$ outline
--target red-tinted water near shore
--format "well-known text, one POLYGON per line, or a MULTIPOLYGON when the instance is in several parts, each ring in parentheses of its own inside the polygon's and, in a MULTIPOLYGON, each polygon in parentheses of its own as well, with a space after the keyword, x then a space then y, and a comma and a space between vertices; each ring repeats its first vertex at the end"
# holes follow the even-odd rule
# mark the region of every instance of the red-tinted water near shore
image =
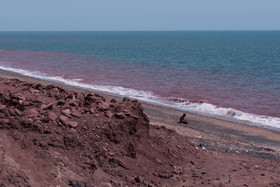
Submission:
POLYGON ((185 111, 193 112, 212 116, 242 120, 254 123, 280 128, 280 115, 279 111, 280 101, 280 94, 272 90, 259 90, 256 85, 255 89, 247 85, 250 83, 239 81, 239 86, 234 82, 229 82, 228 80, 238 80, 238 75, 229 75, 221 73, 187 70, 176 67, 158 67, 147 64, 119 62, 102 59, 92 56, 67 53, 52 52, 18 51, 2 50, 0 53, 0 68, 31 76, 64 83, 112 93, 139 99, 145 101, 165 105, 185 111))

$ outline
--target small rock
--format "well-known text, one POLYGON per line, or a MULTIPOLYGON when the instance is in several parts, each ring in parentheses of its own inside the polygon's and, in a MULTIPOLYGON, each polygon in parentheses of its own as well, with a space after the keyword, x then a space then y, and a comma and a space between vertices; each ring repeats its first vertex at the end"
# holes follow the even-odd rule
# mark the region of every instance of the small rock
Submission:
POLYGON ((17 109, 15 109, 15 112, 18 116, 22 116, 22 113, 17 109))
POLYGON ((34 120, 31 118, 23 117, 21 120, 22 124, 26 127, 30 127, 30 124, 33 124, 34 120))
POLYGON ((48 113, 48 118, 53 121, 56 121, 57 117, 57 115, 55 113, 51 112, 48 113))
POLYGON ((82 114, 79 112, 75 110, 74 109, 71 113, 72 116, 75 117, 79 118, 82 117, 82 114))
POLYGON ((98 107, 101 111, 105 111, 109 109, 110 108, 109 104, 105 102, 100 102, 102 103, 99 103, 98 107))
POLYGON ((60 119, 61 122, 65 125, 70 127, 71 128, 76 128, 78 125, 78 123, 74 121, 70 121, 68 117, 64 115, 60 115, 59 119, 60 119))
POLYGON ((120 119, 125 119, 126 117, 126 115, 124 113, 120 112, 121 113, 117 113, 114 115, 120 119))
POLYGON ((37 112, 36 108, 32 108, 27 110, 24 112, 24 115, 37 116, 38 114, 38 110, 37 112))
POLYGON ((195 173, 194 174, 193 172, 192 177, 200 177, 195 173))
POLYGON ((178 145, 176 146, 178 149, 182 149, 182 147, 178 145))
POLYGON ((51 109, 53 105, 52 103, 48 104, 43 104, 41 108, 44 110, 51 109))
POLYGON ((76 101, 71 101, 69 104, 69 105, 74 107, 79 105, 78 104, 76 101))
POLYGON ((129 115, 135 119, 139 119, 139 117, 135 115, 131 115, 133 114, 129 115))
POLYGON ((174 166, 173 173, 178 174, 180 174, 181 170, 181 168, 179 167, 174 166))
POLYGON ((12 109, 10 109, 9 112, 11 116, 16 116, 16 114, 14 110, 12 109))
POLYGON ((23 105, 24 100, 23 102, 23 100, 18 100, 18 104, 21 105, 23 105))
POLYGON ((0 124, 6 124, 10 123, 10 120, 8 119, 0 119, 0 124))
POLYGON ((2 112, 8 117, 10 117, 11 116, 8 110, 7 109, 2 112))
POLYGON ((12 99, 11 102, 16 105, 17 103, 18 105, 18 100, 16 99, 12 99))
POLYGON ((0 104, 0 110, 2 110, 6 108, 6 105, 4 105, 0 104))
POLYGON ((83 93, 78 92, 76 97, 78 101, 83 101, 85 96, 84 95, 83 93))
POLYGON ((163 164, 161 160, 160 159, 156 159, 157 162, 161 164, 163 164))
POLYGON ((28 88, 30 89, 28 91, 33 94, 38 93, 40 93, 40 91, 36 89, 32 88, 28 88))
POLYGON ((31 105, 30 101, 22 101, 24 102, 20 105, 24 106, 28 106, 31 105))
POLYGON ((68 109, 64 109, 66 110, 62 110, 61 112, 68 117, 71 117, 71 111, 68 109))
POLYGON ((89 113, 91 114, 95 113, 95 109, 94 108, 90 108, 89 113))
POLYGON ((110 111, 106 111, 105 115, 110 118, 112 118, 113 117, 113 113, 110 111))
POLYGON ((73 121, 70 121, 66 124, 72 128, 76 128, 78 125, 78 123, 73 121))
POLYGON ((6 117, 6 115, 4 113, 0 112, 0 119, 6 117))
POLYGON ((12 98, 19 100, 25 100, 25 96, 18 94, 20 95, 12 95, 12 98))
MULTIPOLYGON (((8 128, 9 126, 8 124, 10 123, 10 120, 9 119, 0 119, 0 130, 1 128, 8 128)), ((0 186, 1 186, 1 183, 0 183, 0 186)), ((1 182, 1 181, 0 181, 1 182)))
POLYGON ((67 117, 64 115, 60 115, 59 119, 64 125, 68 125, 67 124, 69 121, 68 117, 67 117))
POLYGON ((42 103, 42 101, 36 98, 31 98, 31 101, 34 103, 42 103))
POLYGON ((135 184, 135 179, 132 177, 127 176, 126 178, 128 178, 126 180, 130 183, 135 184))

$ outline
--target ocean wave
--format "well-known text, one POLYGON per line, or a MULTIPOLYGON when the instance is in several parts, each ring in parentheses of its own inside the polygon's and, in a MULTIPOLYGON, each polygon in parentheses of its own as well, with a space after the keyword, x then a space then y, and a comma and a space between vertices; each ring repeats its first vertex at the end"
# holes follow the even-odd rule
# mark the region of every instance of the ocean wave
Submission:
POLYGON ((192 101, 181 98, 171 97, 164 98, 157 95, 149 91, 138 90, 119 86, 113 86, 95 85, 81 82, 83 79, 66 79, 61 76, 53 76, 42 73, 37 71, 33 72, 21 69, 12 68, 8 67, 0 66, 0 69, 13 72, 32 77, 53 82, 61 83, 65 84, 94 91, 105 92, 109 94, 130 97, 130 98, 139 100, 153 104, 164 106, 182 111, 194 113, 211 117, 233 121, 251 125, 261 126, 262 127, 271 129, 280 130, 280 118, 276 117, 260 115, 253 114, 240 111, 235 109, 219 107, 205 101, 192 101))
POLYGON ((85 79, 81 79, 77 78, 78 79, 71 79, 71 80, 79 82, 83 81, 85 79))

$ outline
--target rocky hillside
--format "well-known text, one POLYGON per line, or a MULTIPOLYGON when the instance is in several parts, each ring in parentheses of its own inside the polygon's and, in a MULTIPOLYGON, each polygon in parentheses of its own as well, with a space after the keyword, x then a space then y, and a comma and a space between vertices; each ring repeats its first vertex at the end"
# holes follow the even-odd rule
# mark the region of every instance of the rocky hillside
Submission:
POLYGON ((54 85, 44 85, 22 81, 15 79, 2 79, 0 85, 0 186, 71 186, 75 187, 94 186, 120 186, 124 185, 135 186, 171 186, 224 185, 228 184, 239 185, 260 184, 276 186, 280 184, 280 176, 279 161, 267 160, 251 157, 210 152, 201 150, 188 143, 187 139, 164 127, 154 127, 149 125, 149 119, 143 112, 141 105, 138 101, 125 98, 120 102, 113 99, 105 99, 99 95, 89 92, 80 92, 70 91, 54 85))

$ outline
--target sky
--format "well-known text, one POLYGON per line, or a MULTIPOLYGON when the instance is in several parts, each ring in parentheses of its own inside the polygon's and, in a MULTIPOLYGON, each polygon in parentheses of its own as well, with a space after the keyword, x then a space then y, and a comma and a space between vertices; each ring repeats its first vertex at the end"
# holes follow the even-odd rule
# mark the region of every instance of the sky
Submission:
POLYGON ((0 31, 108 31, 131 30, 135 31, 144 30, 280 30, 280 0, 0 0, 0 31))

